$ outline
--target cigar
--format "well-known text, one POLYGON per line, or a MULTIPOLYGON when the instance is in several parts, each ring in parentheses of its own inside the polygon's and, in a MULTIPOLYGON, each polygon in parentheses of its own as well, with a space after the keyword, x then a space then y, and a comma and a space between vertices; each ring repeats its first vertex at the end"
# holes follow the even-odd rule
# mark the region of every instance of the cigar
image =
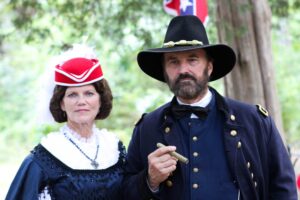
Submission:
MULTIPOLYGON (((186 164, 188 164, 189 161, 188 158, 185 157, 178 153, 174 151, 175 152, 169 152, 170 155, 175 157, 176 158, 180 161, 186 164)), ((165 145, 161 143, 157 143, 157 146, 158 148, 165 147, 165 145)))

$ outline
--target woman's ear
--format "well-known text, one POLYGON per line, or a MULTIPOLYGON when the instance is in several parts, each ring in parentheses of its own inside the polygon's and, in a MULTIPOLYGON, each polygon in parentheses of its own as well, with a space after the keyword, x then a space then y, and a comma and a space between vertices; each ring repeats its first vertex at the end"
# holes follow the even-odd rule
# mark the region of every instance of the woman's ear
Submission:
POLYGON ((62 100, 60 104, 61 110, 65 111, 65 105, 63 101, 62 100))

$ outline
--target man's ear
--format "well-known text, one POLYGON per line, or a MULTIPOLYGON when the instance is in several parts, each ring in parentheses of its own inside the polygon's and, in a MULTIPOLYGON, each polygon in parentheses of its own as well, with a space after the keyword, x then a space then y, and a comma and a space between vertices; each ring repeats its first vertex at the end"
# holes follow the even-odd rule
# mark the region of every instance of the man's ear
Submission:
POLYGON ((213 70, 213 62, 212 61, 208 61, 208 72, 209 76, 210 76, 213 70))

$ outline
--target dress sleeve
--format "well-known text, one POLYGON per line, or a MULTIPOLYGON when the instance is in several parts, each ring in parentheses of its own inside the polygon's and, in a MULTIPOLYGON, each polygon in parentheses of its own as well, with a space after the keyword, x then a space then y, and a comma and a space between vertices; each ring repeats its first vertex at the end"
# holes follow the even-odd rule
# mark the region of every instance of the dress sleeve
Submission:
POLYGON ((29 200, 27 199, 33 200, 37 200, 38 198, 40 189, 45 188, 42 184, 45 177, 43 172, 40 166, 35 162, 32 154, 25 158, 25 159, 19 169, 11 184, 6 197, 6 200, 29 200))

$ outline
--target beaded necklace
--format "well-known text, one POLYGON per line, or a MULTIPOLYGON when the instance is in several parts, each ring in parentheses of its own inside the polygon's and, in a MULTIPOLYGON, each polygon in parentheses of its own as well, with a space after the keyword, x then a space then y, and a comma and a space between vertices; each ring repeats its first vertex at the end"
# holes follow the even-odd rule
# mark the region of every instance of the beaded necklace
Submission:
POLYGON ((96 160, 98 156, 99 148, 99 143, 97 135, 96 137, 96 144, 97 142, 96 153, 94 159, 90 158, 78 145, 79 144, 76 144, 74 140, 73 140, 68 136, 66 132, 63 133, 66 138, 82 153, 87 159, 91 161, 91 166, 95 169, 97 169, 99 165, 99 164, 96 160))

